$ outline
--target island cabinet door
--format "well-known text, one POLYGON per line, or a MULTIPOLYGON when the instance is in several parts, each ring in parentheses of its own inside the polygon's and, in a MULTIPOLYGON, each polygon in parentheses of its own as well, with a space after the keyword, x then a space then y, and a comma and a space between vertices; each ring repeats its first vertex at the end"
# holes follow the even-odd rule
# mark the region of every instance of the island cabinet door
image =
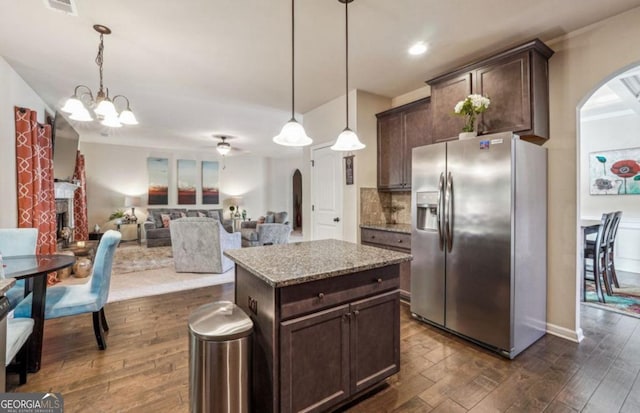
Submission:
POLYGON ((330 309, 287 321, 281 323, 280 336, 280 385, 281 413, 305 411, 310 413, 323 411, 349 397, 349 304, 330 309))
POLYGON ((397 290, 355 302, 350 305, 351 317, 351 390, 352 394, 365 389, 398 372, 400 364, 400 356, 399 293, 397 290))

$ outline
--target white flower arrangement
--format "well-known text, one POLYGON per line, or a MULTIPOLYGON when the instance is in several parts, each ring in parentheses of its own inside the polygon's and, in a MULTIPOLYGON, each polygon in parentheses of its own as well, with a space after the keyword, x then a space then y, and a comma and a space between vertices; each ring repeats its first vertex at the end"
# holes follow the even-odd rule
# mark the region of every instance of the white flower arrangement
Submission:
POLYGON ((456 115, 464 116, 466 119, 462 132, 473 132, 475 128, 476 115, 485 112, 488 108, 490 104, 490 99, 478 94, 472 94, 462 101, 458 102, 455 106, 454 111, 456 115))

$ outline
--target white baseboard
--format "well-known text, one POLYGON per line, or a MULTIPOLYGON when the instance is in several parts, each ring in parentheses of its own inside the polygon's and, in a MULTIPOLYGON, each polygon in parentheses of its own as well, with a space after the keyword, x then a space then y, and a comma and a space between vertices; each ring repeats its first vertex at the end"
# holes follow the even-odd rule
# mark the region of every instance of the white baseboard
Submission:
POLYGON ((546 329, 547 333, 551 334, 564 339, 578 343, 584 339, 583 330, 580 328, 576 330, 572 330, 553 324, 547 323, 547 327, 546 329))

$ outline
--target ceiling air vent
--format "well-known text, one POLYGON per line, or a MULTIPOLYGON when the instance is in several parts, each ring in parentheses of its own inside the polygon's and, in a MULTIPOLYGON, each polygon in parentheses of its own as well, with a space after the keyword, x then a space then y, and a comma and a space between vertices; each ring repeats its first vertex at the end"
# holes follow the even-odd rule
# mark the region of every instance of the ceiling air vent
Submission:
POLYGON ((77 8, 74 0, 43 0, 45 6, 53 10, 63 12, 70 15, 77 16, 77 8))

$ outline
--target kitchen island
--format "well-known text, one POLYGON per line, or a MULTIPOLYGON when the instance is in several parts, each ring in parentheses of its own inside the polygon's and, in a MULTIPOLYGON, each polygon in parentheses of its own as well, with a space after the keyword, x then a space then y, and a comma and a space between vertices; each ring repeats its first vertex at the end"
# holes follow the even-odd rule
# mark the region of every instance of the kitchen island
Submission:
POLYGON ((254 321, 252 384, 252 411, 267 412, 327 411, 363 395, 399 370, 399 264, 411 260, 411 255, 337 240, 322 240, 224 251, 225 255, 236 262, 235 281, 235 301, 254 321))

